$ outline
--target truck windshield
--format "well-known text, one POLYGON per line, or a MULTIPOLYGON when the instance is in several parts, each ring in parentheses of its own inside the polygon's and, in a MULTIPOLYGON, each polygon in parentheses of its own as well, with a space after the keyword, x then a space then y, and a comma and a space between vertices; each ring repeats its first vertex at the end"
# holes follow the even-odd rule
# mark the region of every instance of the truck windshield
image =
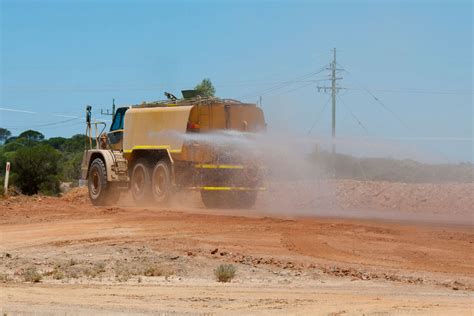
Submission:
POLYGON ((123 129, 123 125, 125 113, 128 109, 129 108, 118 108, 116 112, 114 117, 113 122, 111 126, 110 131, 120 130, 123 129))

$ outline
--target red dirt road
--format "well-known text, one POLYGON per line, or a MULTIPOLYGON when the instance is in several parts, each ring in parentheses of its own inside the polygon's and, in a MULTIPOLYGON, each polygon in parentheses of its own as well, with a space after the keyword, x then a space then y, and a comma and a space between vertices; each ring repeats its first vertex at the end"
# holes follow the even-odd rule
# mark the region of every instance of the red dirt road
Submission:
MULTIPOLYGON (((127 201, 116 207, 93 207, 81 191, 62 198, 40 197, 13 197, 0 202, 2 271, 12 278, 2 286, 2 309, 11 312, 30 312, 31 306, 42 305, 39 311, 50 312, 78 311, 87 315, 93 311, 134 313, 155 311, 190 312, 196 308, 204 312, 245 313, 270 313, 274 310, 284 313, 312 314, 317 305, 322 314, 343 311, 350 314, 371 313, 471 313, 474 287, 474 233, 470 221, 472 215, 467 208, 445 211, 466 218, 466 224, 446 224, 440 221, 428 222, 318 217, 275 217, 257 215, 268 212, 262 207, 251 216, 249 211, 207 210, 199 206, 174 206, 167 208, 140 208, 127 206, 127 201), (85 261, 103 260, 108 262, 139 258, 142 248, 175 270, 170 279, 148 278, 140 285, 130 279, 122 283, 113 278, 113 264, 107 264, 101 280, 93 278, 64 279, 59 282, 45 275, 41 284, 31 285, 22 283, 19 270, 31 262, 42 271, 48 271, 54 260, 73 258, 85 261), (220 263, 232 263, 239 269, 236 279, 224 287, 213 280, 212 269, 220 263), (97 293, 109 297, 117 296, 123 307, 116 309, 110 304, 103 305, 97 293), (154 289, 169 298, 158 304, 149 302, 154 289), (234 299, 226 304, 211 304, 223 293, 234 299), (35 289, 30 300, 24 296, 30 289, 35 289), (130 293, 136 293, 143 298, 127 298, 130 293), (190 303, 190 297, 198 297, 200 303, 190 303), (89 301, 77 302, 77 296, 89 301), (63 296, 61 302, 55 296, 63 296)), ((433 209, 417 209, 423 215, 433 215, 433 209)))

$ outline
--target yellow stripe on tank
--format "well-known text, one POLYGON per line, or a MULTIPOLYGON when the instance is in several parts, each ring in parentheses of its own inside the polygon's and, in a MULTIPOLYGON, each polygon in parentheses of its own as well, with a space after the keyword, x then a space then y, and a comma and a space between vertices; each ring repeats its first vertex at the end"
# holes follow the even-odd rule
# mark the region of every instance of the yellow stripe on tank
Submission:
POLYGON ((171 151, 170 146, 164 145, 157 146, 155 145, 138 145, 140 146, 135 146, 130 150, 124 150, 124 153, 130 153, 134 151, 135 150, 153 150, 164 149, 168 149, 170 153, 179 153, 182 151, 178 149, 174 149, 172 150, 171 151))
POLYGON ((194 168, 211 169, 242 169, 245 167, 241 165, 224 165, 206 164, 198 164, 194 166, 196 167, 194 168))
POLYGON ((233 191, 231 190, 240 191, 264 191, 267 189, 263 187, 254 188, 244 187, 211 187, 208 186, 204 187, 198 187, 194 189, 199 189, 207 191, 233 191))

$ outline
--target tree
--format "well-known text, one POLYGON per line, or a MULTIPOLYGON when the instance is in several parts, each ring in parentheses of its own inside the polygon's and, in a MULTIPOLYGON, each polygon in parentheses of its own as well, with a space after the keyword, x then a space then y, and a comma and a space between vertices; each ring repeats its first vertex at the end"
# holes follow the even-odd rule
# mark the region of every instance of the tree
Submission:
POLYGON ((206 78, 207 79, 203 79, 199 84, 195 86, 195 90, 198 91, 198 95, 202 96, 203 97, 211 97, 215 95, 215 89, 210 79, 206 78))
POLYGON ((8 129, 2 128, 0 128, 0 143, 4 143, 11 135, 11 133, 8 129))
POLYGON ((88 139, 87 135, 81 134, 76 134, 70 138, 58 137, 54 137, 44 141, 46 143, 58 150, 62 152, 68 152, 66 153, 77 152, 82 152, 88 139))
POLYGON ((0 151, 0 179, 4 177, 5 173, 5 168, 7 160, 7 156, 1 149, 0 151))
POLYGON ((17 137, 26 139, 30 142, 39 142, 43 140, 44 140, 45 136, 41 133, 37 131, 32 130, 28 130, 23 132, 17 137))
POLYGON ((77 134, 70 137, 72 138, 67 139, 63 147, 63 150, 67 152, 80 152, 82 153, 85 148, 85 144, 88 144, 88 139, 89 139, 86 135, 82 134, 77 134))
POLYGON ((3 152, 14 152, 20 148, 26 146, 31 145, 32 142, 31 142, 25 138, 20 138, 16 136, 14 136, 7 139, 7 140, 2 147, 3 152))
POLYGON ((5 140, 4 145, 14 142, 18 139, 18 136, 12 136, 10 137, 9 137, 5 140))
POLYGON ((59 181, 58 176, 60 171, 59 164, 61 153, 49 145, 41 144, 32 147, 26 146, 18 149, 14 155, 12 165, 12 170, 13 174, 12 179, 14 184, 25 194, 31 195, 40 192, 47 194, 55 194, 59 193, 59 181))
POLYGON ((56 149, 62 151, 63 148, 65 143, 67 142, 67 139, 63 137, 55 137, 51 138, 50 137, 47 141, 46 139, 46 143, 56 149))

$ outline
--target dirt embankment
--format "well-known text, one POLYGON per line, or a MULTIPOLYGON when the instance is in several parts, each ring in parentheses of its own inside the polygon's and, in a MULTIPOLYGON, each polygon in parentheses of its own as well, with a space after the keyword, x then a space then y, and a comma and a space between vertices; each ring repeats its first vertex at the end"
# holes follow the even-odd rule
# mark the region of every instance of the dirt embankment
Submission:
POLYGON ((274 183, 268 183, 268 190, 258 202, 257 209, 269 213, 291 216, 332 216, 358 218, 374 218, 396 220, 438 221, 442 222, 465 223, 473 220, 474 200, 474 183, 415 184, 371 181, 341 180, 330 180, 328 181, 301 181, 274 183))

